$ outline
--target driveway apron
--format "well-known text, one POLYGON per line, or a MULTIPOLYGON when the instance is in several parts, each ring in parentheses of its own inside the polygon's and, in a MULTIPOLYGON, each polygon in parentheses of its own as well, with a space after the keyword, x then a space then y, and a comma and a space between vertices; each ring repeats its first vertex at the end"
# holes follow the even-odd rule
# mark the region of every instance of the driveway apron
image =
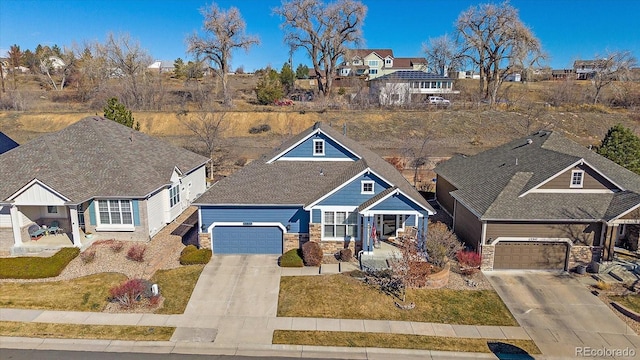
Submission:
POLYGON ((601 349, 634 349, 636 354, 640 353, 640 339, 610 308, 594 295, 583 285, 569 275, 551 272, 529 271, 494 271, 484 273, 518 322, 529 334, 546 356, 577 357, 584 348, 601 349))
POLYGON ((209 263, 205 267, 196 285, 181 321, 172 340, 179 341, 202 341, 203 337, 221 346, 236 346, 240 344, 271 344, 273 330, 268 328, 269 318, 276 318, 280 276, 280 268, 276 265, 278 256, 270 255, 214 255, 209 263))

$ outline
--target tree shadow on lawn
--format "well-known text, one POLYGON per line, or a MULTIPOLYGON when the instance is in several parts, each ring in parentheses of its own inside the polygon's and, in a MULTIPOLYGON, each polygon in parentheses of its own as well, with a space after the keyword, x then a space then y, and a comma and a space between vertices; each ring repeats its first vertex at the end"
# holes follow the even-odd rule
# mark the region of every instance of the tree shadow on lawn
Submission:
POLYGON ((488 342, 487 344, 492 353, 499 359, 512 359, 525 360, 534 359, 528 352, 521 348, 517 346, 510 344, 502 342, 488 342))

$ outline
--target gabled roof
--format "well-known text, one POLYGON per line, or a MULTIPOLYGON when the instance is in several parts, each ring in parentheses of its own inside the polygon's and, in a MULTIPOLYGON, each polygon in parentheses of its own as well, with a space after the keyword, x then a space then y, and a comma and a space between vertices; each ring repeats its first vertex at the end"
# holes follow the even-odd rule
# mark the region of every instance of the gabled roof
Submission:
POLYGON ((534 220, 566 219, 583 220, 589 219, 609 220, 640 201, 640 176, 624 168, 586 148, 554 132, 541 131, 528 137, 515 140, 506 144, 470 157, 456 156, 436 167, 435 172, 457 188, 451 195, 485 220, 509 219, 534 220), (557 175, 573 165, 582 162, 586 164, 620 187, 622 191, 606 193, 548 193, 528 192, 544 183, 548 179, 557 175))
POLYGON ((441 75, 418 70, 400 70, 392 73, 381 76, 371 80, 372 81, 436 81, 451 80, 451 78, 441 75))
POLYGON ((2 132, 0 132, 0 154, 4 153, 14 148, 19 146, 19 144, 2 132))
POLYGON ((184 174, 202 166, 207 162, 207 158, 101 117, 85 118, 57 132, 44 135, 0 156, 0 200, 5 200, 28 183, 35 179, 68 198, 71 203, 78 203, 94 197, 144 197, 168 183, 176 166, 184 174))
POLYGON ((427 202, 394 167, 372 151, 323 123, 318 123, 285 142, 271 152, 254 161, 230 176, 216 183, 195 202, 199 205, 298 205, 307 206, 368 168, 399 189, 405 194, 425 208, 436 213, 427 202), (267 162, 295 144, 300 142, 318 129, 341 145, 358 155, 360 159, 351 162, 339 161, 279 161, 267 162))
POLYGON ((349 49, 346 54, 352 58, 356 57, 363 58, 367 56, 372 53, 374 53, 380 57, 381 58, 389 57, 393 57, 393 50, 391 49, 349 49))
POLYGON ((424 58, 395 58, 393 62, 393 67, 391 68, 412 68, 414 65, 421 64, 426 66, 428 61, 424 58))

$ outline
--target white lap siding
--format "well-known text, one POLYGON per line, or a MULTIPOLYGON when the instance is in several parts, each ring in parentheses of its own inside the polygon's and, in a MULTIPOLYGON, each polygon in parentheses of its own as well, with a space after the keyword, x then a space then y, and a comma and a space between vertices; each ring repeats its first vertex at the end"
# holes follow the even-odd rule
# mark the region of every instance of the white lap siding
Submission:
POLYGON ((206 188, 206 177, 205 166, 201 166, 201 167, 183 177, 182 182, 185 186, 186 201, 188 199, 189 204, 205 192, 206 188))
POLYGON ((0 228, 11 228, 11 224, 10 207, 8 206, 0 206, 0 228))
POLYGON ((147 210, 149 231, 149 235, 153 236, 162 228, 169 222, 166 218, 166 210, 169 207, 168 192, 165 188, 156 193, 151 196, 147 201, 147 210))

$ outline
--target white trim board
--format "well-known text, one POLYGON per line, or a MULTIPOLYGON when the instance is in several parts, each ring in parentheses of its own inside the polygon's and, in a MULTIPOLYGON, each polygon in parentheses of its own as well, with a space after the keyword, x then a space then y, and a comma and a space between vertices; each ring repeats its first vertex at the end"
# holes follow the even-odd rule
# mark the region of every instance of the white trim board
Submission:
POLYGON ((252 223, 244 222, 214 222, 208 227, 207 232, 212 234, 212 230, 217 226, 228 226, 251 227, 273 227, 275 226, 280 228, 283 232, 283 234, 287 233, 287 230, 285 226, 279 222, 250 222, 252 223))
MULTIPOLYGON (((359 159, 363 158, 352 150, 326 133, 319 128, 311 132, 306 136, 289 147, 282 151, 272 158, 265 163, 269 164, 277 160, 285 154, 313 136, 321 133, 325 136, 341 146, 346 150, 352 154, 359 159)), ((348 159, 352 161, 354 160, 348 159)))
POLYGON ((622 191, 626 190, 621 186, 608 177, 596 168, 582 158, 568 166, 535 186, 529 190, 518 196, 522 197, 536 190, 547 183, 556 178, 567 171, 578 165, 585 165, 589 167, 589 168, 597 173, 608 181, 622 191))

